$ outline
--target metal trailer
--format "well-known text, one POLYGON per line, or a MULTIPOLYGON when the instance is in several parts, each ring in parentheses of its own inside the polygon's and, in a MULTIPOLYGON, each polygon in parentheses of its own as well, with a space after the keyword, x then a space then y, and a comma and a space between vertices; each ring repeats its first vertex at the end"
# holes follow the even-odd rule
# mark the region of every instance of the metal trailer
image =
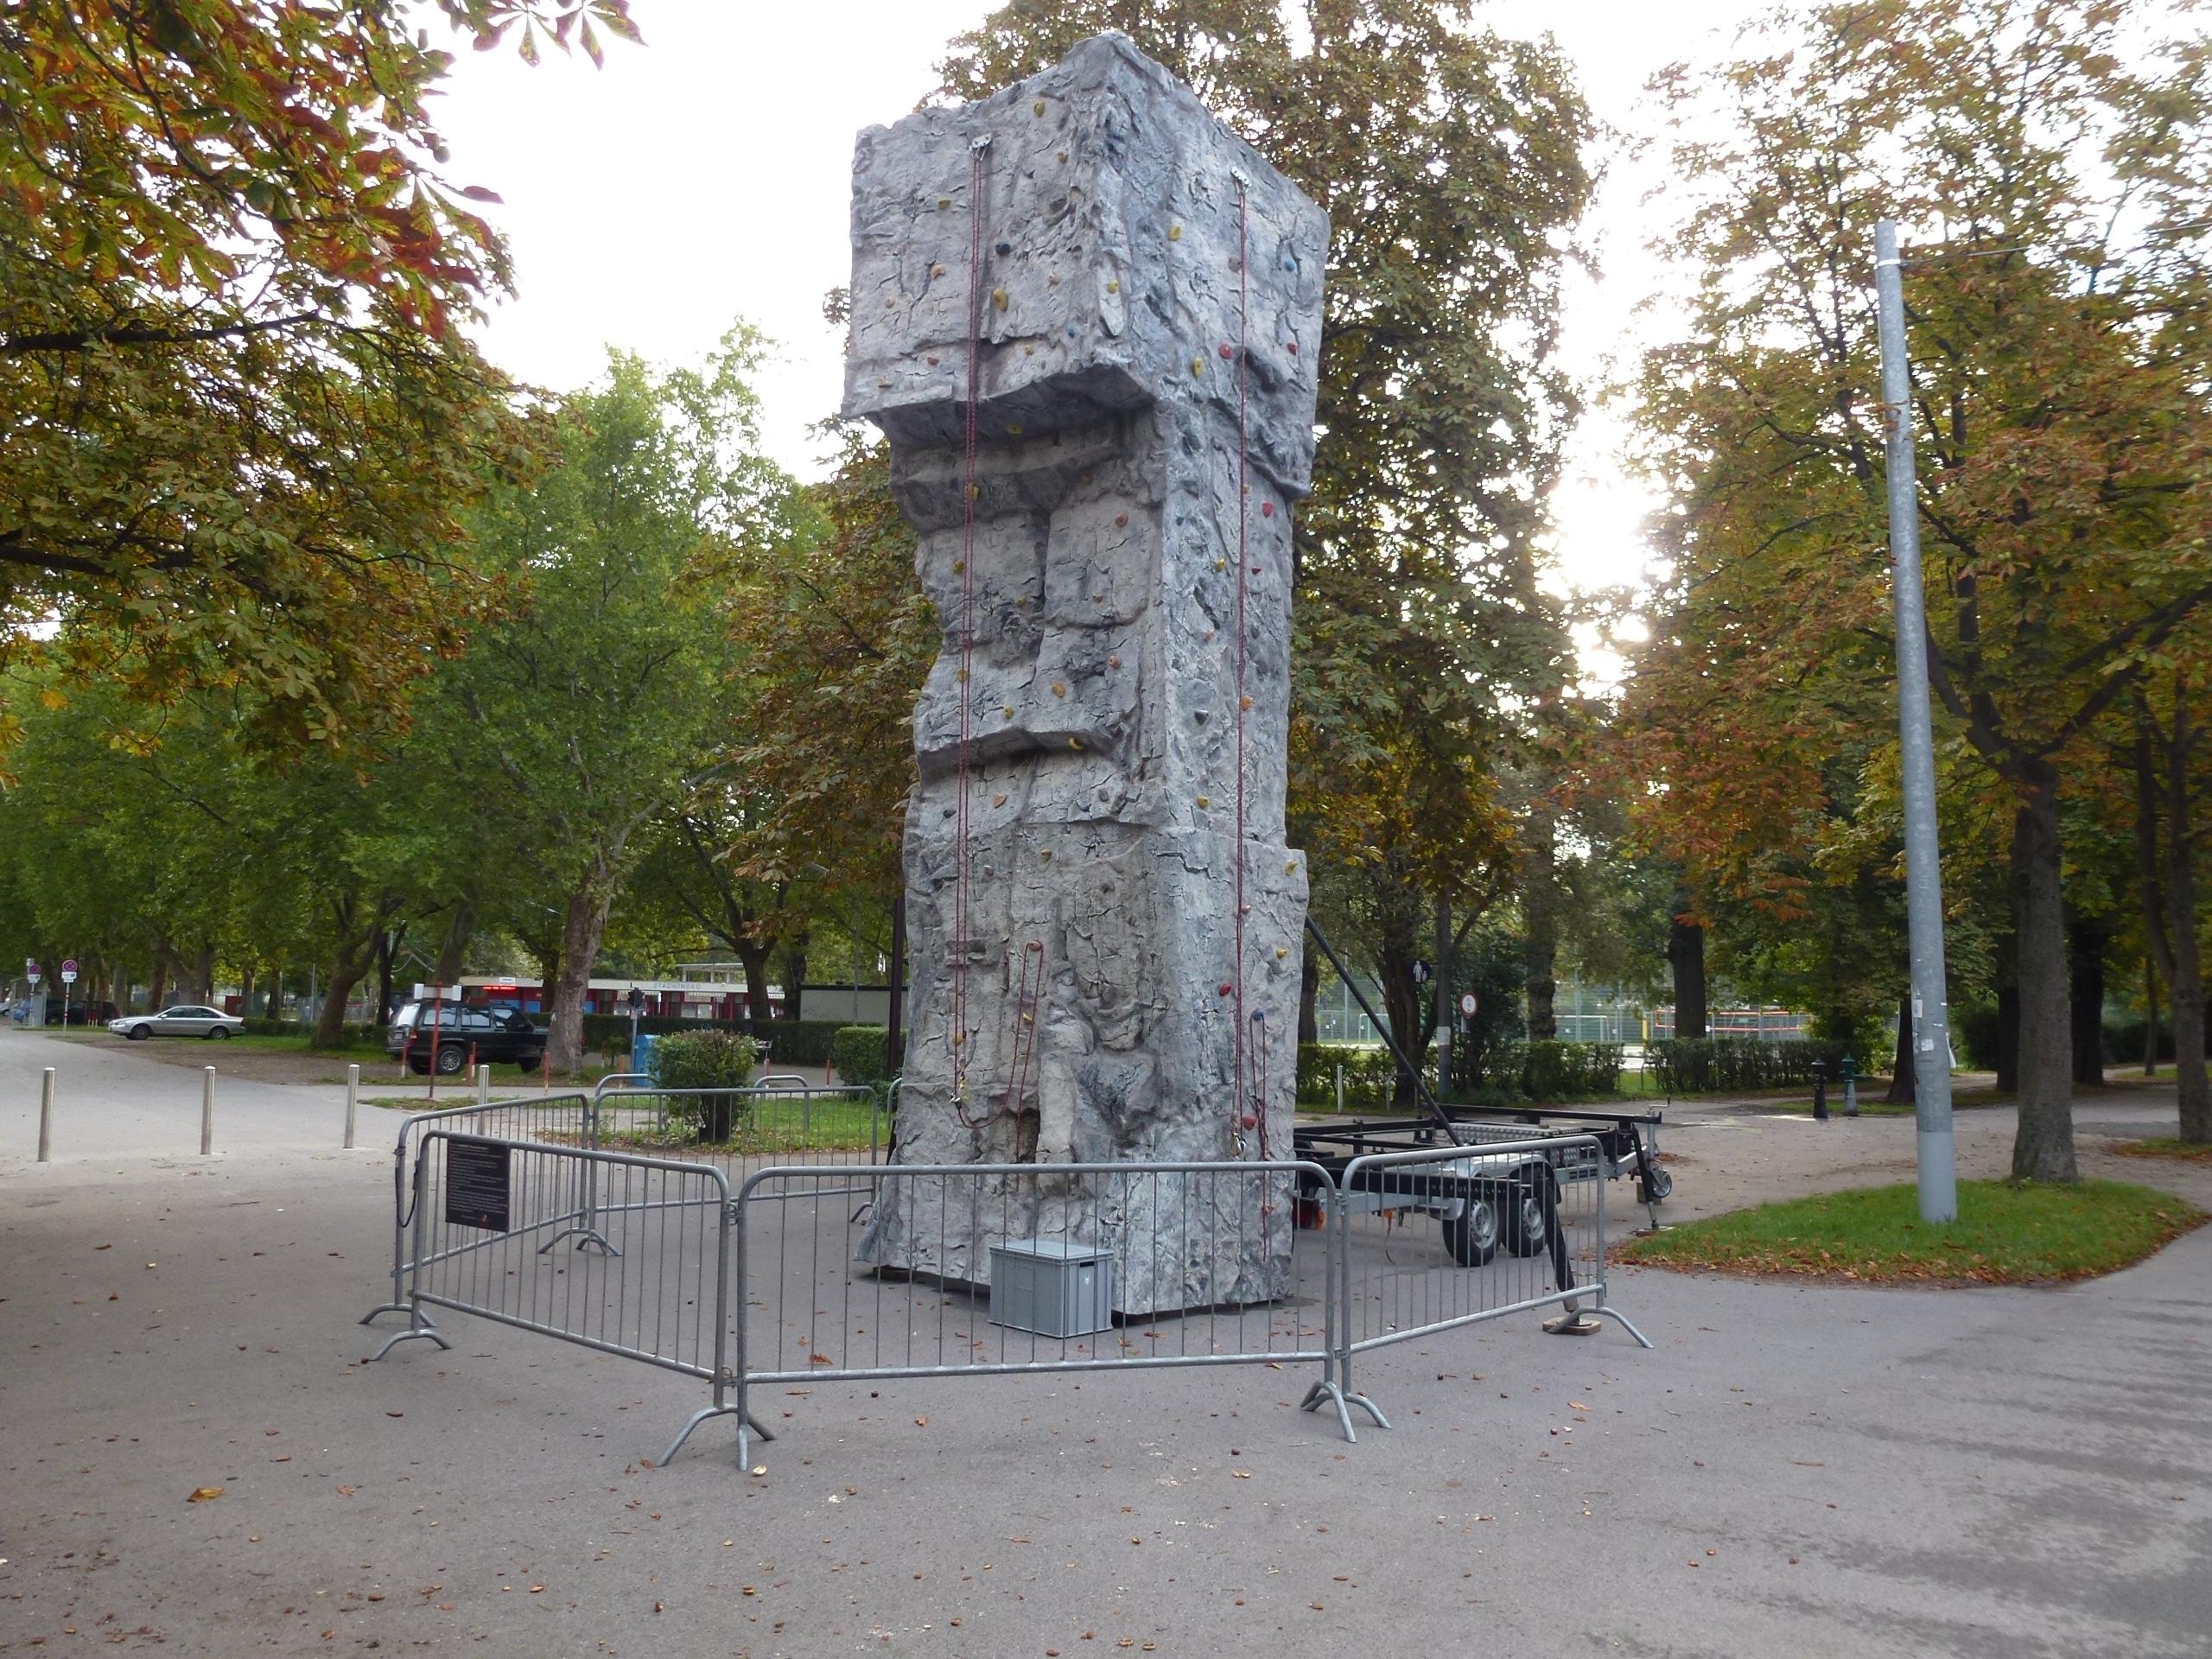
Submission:
POLYGON ((1402 1174, 1389 1169, 1357 1172, 1345 1189, 1345 1204, 1352 1210, 1410 1210, 1434 1214, 1443 1225, 1446 1243, 1461 1265, 1483 1265, 1502 1247, 1515 1255, 1535 1255, 1548 1247, 1547 1214, 1555 1213, 1561 1185, 1635 1175, 1637 1198, 1656 1227, 1656 1206, 1671 1192, 1672 1179, 1658 1160, 1657 1134, 1662 1115, 1576 1110, 1561 1113, 1461 1106, 1417 1117, 1367 1118, 1296 1127, 1295 1157, 1319 1164, 1342 1185, 1352 1160, 1367 1154, 1466 1146, 1471 1155, 1402 1174), (1559 1140, 1558 1151, 1496 1156, 1480 1150, 1490 1144, 1559 1140))

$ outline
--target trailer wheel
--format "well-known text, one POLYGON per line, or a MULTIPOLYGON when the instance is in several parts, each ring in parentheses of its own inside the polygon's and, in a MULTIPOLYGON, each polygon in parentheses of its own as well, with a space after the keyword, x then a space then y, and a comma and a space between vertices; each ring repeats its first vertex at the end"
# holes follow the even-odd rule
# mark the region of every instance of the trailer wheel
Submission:
POLYGON ((1650 1180, 1638 1182, 1638 1202, 1651 1205, 1662 1202, 1670 1196, 1674 1185, 1671 1173, 1661 1168, 1654 1168, 1650 1180))
POLYGON ((1515 1256, 1528 1257, 1542 1254, 1548 1246, 1553 1217, 1541 1176, 1516 1183, 1502 1193, 1500 1206, 1503 1214, 1503 1238, 1506 1249, 1515 1256))
POLYGON ((1486 1194, 1471 1194, 1459 1214, 1444 1218, 1441 1224, 1445 1244, 1456 1262, 1462 1267, 1479 1267, 1488 1264, 1496 1255, 1499 1244, 1499 1214, 1494 1201, 1486 1194))

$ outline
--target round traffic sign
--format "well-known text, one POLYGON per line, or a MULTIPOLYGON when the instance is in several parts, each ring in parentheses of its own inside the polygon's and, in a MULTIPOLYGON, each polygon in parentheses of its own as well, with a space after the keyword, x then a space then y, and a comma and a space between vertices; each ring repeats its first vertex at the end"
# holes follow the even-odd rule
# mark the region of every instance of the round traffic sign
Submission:
POLYGON ((78 976, 78 964, 74 958, 66 958, 60 965, 60 976, 64 984, 73 983, 78 976))
POLYGON ((1463 1016, 1471 1018, 1478 1013, 1478 1001, 1476 993, 1470 991, 1462 995, 1459 1001, 1459 1008, 1463 1016))

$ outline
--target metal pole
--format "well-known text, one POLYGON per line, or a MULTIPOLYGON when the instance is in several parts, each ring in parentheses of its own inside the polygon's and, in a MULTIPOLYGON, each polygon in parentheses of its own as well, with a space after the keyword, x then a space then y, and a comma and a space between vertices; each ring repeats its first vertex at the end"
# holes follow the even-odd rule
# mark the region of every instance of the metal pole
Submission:
POLYGON ((51 1161, 51 1121, 55 1091, 56 1072, 54 1068, 43 1068, 36 1162, 44 1163, 51 1161))
POLYGON ((1437 1039, 1440 1095, 1448 1095, 1452 1087, 1453 1002, 1451 992, 1451 940, 1449 906, 1439 899, 1434 906, 1435 944, 1435 976, 1434 1020, 1437 1039))
POLYGON ((216 1070, 213 1065, 204 1068, 200 1125, 200 1154, 203 1157, 212 1155, 212 1139, 216 1070))
POLYGON ((1957 1217, 1940 864, 1927 655, 1928 639, 1920 551, 1916 480, 1900 263, 1895 222, 1885 219, 1876 225, 1876 277, 1885 423, 1889 523, 1892 546, 1917 1128, 1919 1213, 1923 1223, 1949 1223, 1957 1217))
POLYGON ((353 1150, 356 1145, 356 1126, 360 1076, 359 1064, 349 1064, 347 1070, 345 1124, 344 1149, 353 1150))
POLYGON ((480 1064, 476 1069, 476 1088, 477 1103, 481 1104, 488 1103, 490 1096, 491 1066, 487 1064, 480 1064))

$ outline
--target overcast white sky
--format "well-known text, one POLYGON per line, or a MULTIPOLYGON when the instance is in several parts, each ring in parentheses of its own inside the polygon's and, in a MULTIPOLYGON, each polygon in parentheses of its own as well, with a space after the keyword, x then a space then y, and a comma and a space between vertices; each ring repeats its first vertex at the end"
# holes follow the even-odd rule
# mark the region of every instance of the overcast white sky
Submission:
MULTIPOLYGON (((741 315, 779 341, 778 361, 760 379, 770 449, 801 474, 817 470, 807 428, 836 408, 842 339, 821 320, 822 296, 848 276, 847 206, 853 136, 862 126, 897 119, 931 89, 944 42, 988 11, 988 0, 822 0, 772 6, 764 0, 633 0, 646 48, 611 44, 605 69, 555 57, 531 71, 509 50, 461 54, 440 121, 452 144, 454 179, 492 187, 505 199, 490 214, 511 238, 520 296, 496 311, 486 340, 494 359, 530 382, 564 389, 595 376, 609 343, 667 362, 695 360, 741 315)), ((1601 118, 1633 132, 1650 125, 1637 101, 1651 72, 1683 56, 1702 57, 1756 9, 1750 0, 1490 0, 1479 16, 1501 34, 1554 34, 1576 64, 1586 94, 1601 118)), ((1634 307, 1656 291, 1659 271, 1643 247, 1664 214, 1642 202, 1655 175, 1617 167, 1590 226, 1605 278, 1573 283, 1562 347, 1571 368, 1595 386, 1637 337, 1634 307)), ((1586 588, 1635 581, 1643 562, 1637 526, 1650 504, 1618 470, 1619 423, 1599 411, 1582 424, 1556 502, 1558 580, 1586 588)))

